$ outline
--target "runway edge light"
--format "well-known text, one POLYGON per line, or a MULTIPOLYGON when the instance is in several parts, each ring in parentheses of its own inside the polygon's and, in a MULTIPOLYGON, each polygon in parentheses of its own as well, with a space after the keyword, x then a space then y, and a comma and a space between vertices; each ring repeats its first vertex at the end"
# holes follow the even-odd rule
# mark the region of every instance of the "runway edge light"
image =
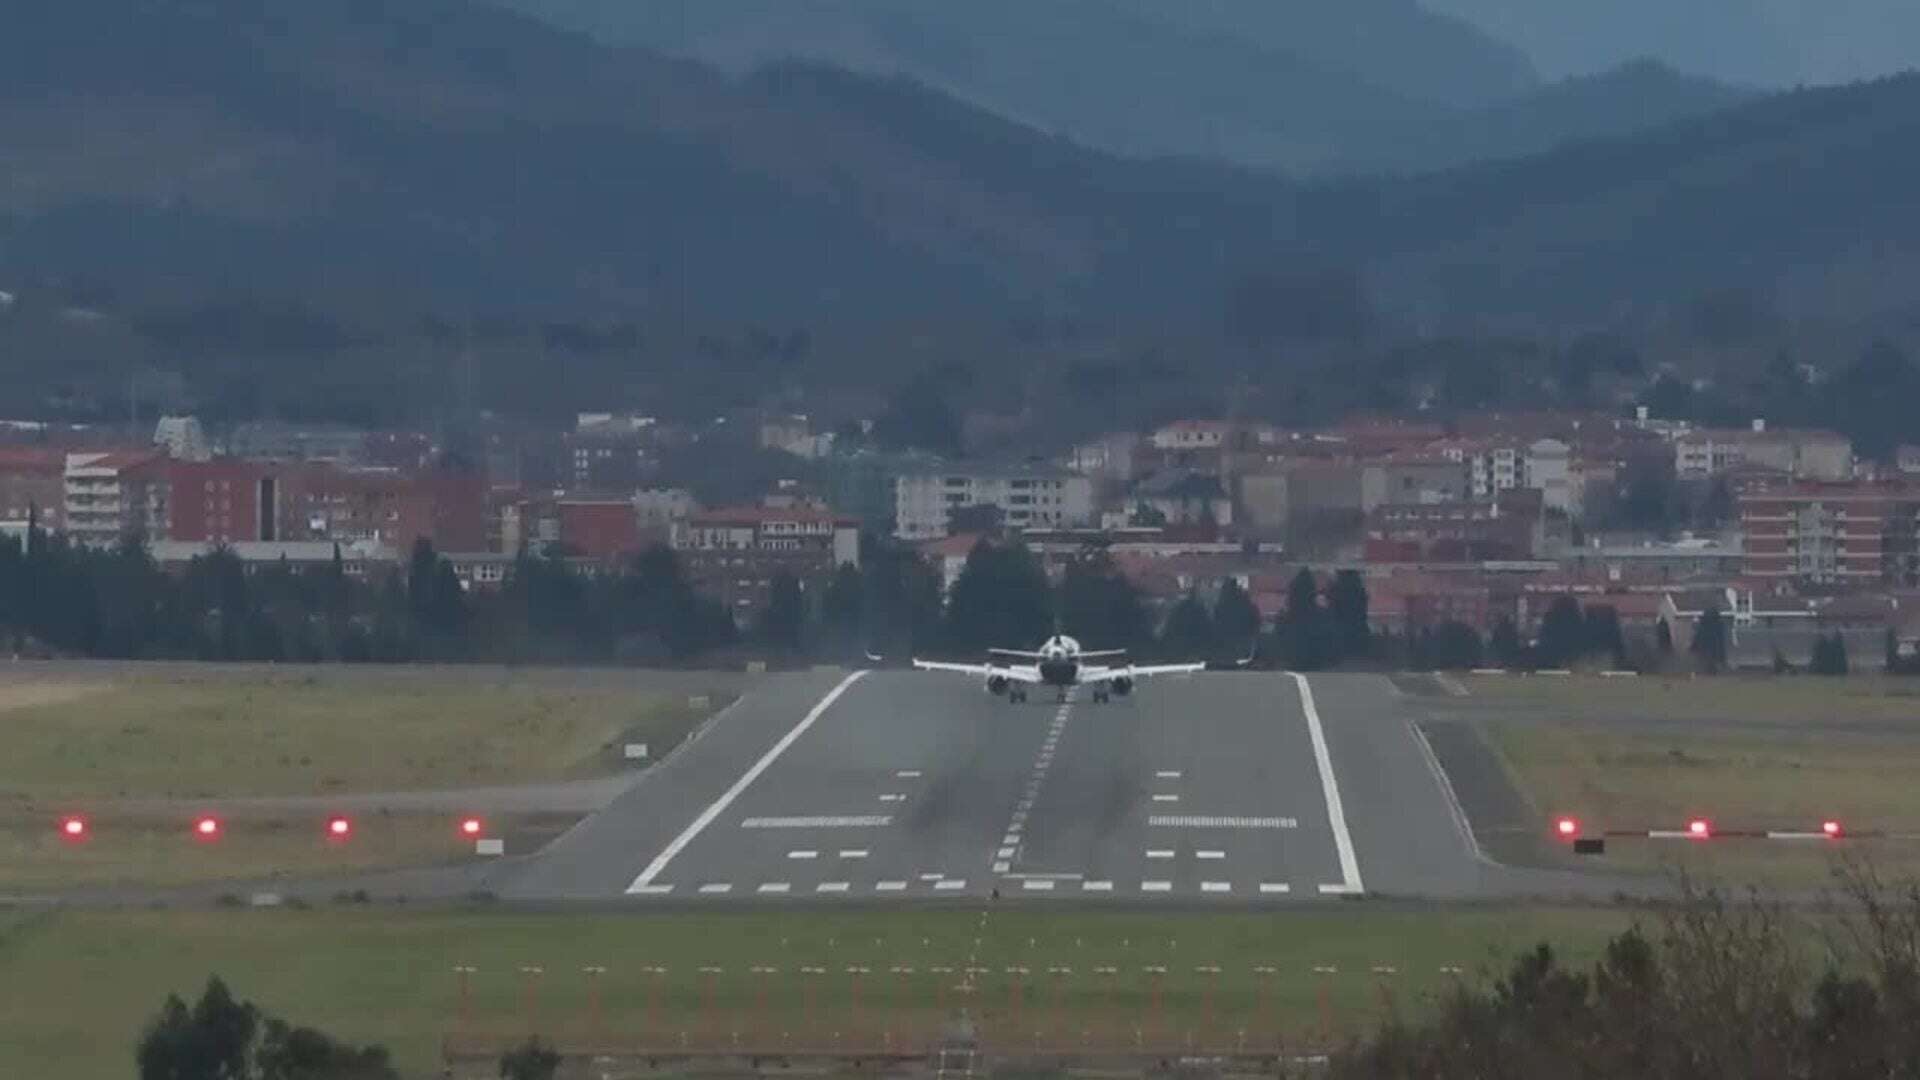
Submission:
POLYGON ((338 840, 346 840, 352 833, 352 824, 349 818, 337 815, 328 819, 326 826, 326 832, 329 839, 338 840))
POLYGON ((470 838, 479 837, 483 830, 483 823, 479 817, 466 817, 460 823, 459 828, 462 835, 470 838))
POLYGON ((1712 834, 1711 823, 1705 818, 1696 818, 1689 821, 1687 828, 1689 837, 1695 839, 1709 839, 1712 834))
POLYGON ((1562 839, 1569 840, 1577 838, 1581 831, 1579 820, 1570 816, 1561 816, 1555 820, 1555 833, 1562 839))
POLYGON ((1844 833, 1841 823, 1837 820, 1828 819, 1822 823, 1822 833, 1827 837, 1836 839, 1842 837, 1844 833))
POLYGON ((63 838, 71 842, 77 842, 85 839, 89 831, 87 821, 82 817, 76 815, 63 818, 60 823, 60 831, 63 838))
POLYGON ((211 841, 217 839, 221 831, 221 822, 213 816, 202 816, 194 822, 194 832, 196 837, 204 841, 211 841))

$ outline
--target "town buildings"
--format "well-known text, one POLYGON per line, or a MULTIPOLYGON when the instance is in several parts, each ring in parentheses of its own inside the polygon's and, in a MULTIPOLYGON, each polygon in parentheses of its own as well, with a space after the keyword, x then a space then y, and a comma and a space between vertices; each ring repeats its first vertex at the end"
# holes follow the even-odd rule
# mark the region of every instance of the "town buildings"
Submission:
POLYGON ((992 508, 1005 526, 1016 529, 1084 525, 1094 520, 1093 489, 1090 479, 1046 464, 1028 462, 997 465, 950 465, 940 469, 899 474, 895 487, 895 537, 912 542, 948 536, 954 513, 977 508, 992 508))

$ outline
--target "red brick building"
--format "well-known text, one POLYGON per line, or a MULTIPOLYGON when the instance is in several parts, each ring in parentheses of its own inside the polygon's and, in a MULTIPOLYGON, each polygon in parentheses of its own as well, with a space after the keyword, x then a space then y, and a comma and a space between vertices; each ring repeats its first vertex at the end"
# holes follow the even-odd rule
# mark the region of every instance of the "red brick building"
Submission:
POLYGON ((1737 500, 1744 545, 1744 575, 1761 580, 1785 580, 1824 585, 1912 584, 1920 570, 1920 549, 1916 548, 1916 521, 1920 516, 1920 489, 1903 483, 1845 482, 1827 483, 1756 479, 1741 485, 1737 500))
POLYGON ((610 562, 635 553, 643 547, 636 509, 631 499, 562 498, 557 504, 559 544, 568 555, 610 562))
POLYGON ((1541 542, 1543 510, 1538 490, 1523 489, 1505 492, 1495 501, 1387 504, 1376 508, 1367 518, 1365 560, 1370 564, 1459 563, 1492 560, 1521 560, 1533 558, 1541 542))

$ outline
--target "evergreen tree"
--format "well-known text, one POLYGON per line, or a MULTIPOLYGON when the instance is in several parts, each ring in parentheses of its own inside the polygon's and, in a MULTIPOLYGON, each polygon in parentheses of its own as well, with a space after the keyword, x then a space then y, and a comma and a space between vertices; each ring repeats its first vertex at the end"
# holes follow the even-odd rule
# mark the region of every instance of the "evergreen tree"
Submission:
POLYGON ((952 648, 967 651, 982 651, 994 647, 1026 648, 1046 637, 1053 623, 1048 582, 1038 562, 1023 545, 1003 545, 984 539, 975 546, 953 588, 947 611, 948 639, 952 648))
POLYGON ((1717 606, 1711 606, 1697 618, 1691 651, 1708 673, 1717 673, 1725 668, 1729 653, 1728 631, 1725 619, 1717 606))
POLYGON ((1624 636, 1616 608, 1611 605, 1587 605, 1584 612, 1583 651, 1588 656, 1604 656, 1613 669, 1623 669, 1628 666, 1624 636))
POLYGON ((797 651, 802 648, 806 618, 805 600, 800 583, 793 574, 783 569, 775 574, 771 582, 767 607, 761 615, 758 627, 758 636, 765 644, 782 649, 797 651))
POLYGON ((1191 589, 1170 611, 1161 632, 1160 647, 1163 654, 1170 658, 1191 659, 1212 657, 1218 647, 1214 621, 1199 593, 1191 589))
POLYGON ((1347 569, 1337 572, 1327 595, 1327 613, 1330 619, 1339 659, 1352 659, 1366 656, 1370 650, 1369 599, 1362 575, 1356 570, 1347 569))
POLYGON ((1448 670, 1471 670, 1482 666, 1482 643, 1479 635, 1469 626, 1457 621, 1447 621, 1436 628, 1428 639, 1425 648, 1425 666, 1448 670))
POLYGON ((861 570, 850 563, 843 563, 837 569, 827 588, 822 603, 822 620, 831 649, 835 654, 844 656, 851 652, 860 641, 863 632, 866 588, 861 570))
POLYGON ((1579 604, 1570 596, 1560 596, 1553 601, 1542 620, 1534 652, 1537 666, 1553 669, 1566 667, 1580 656, 1586 643, 1585 634, 1586 629, 1579 604))
POLYGON ((1214 605, 1213 618, 1216 636, 1221 647, 1237 658, 1244 658, 1261 631, 1262 619, 1251 598, 1234 577, 1223 579, 1214 605))
POLYGON ((1150 645, 1153 639, 1149 617, 1138 591, 1103 550, 1085 555, 1068 566, 1063 577, 1058 597, 1059 623, 1062 631, 1074 636, 1090 649, 1139 649, 1150 645))
POLYGON ((1302 568, 1290 582, 1288 590, 1288 608, 1279 628, 1283 654, 1294 669, 1305 671, 1319 670, 1337 661, 1339 645, 1336 628, 1321 604, 1317 579, 1310 568, 1302 568))
POLYGON ((1674 642, 1671 628, 1667 620, 1663 618, 1656 622, 1656 647, 1661 656, 1671 656, 1674 650, 1674 642))
POLYGON ((1848 673, 1849 664, 1844 637, 1838 632, 1831 635, 1820 635, 1815 642, 1809 667, 1813 674, 1827 676, 1843 676, 1848 673))
POLYGON ((1491 634, 1489 649, 1494 660, 1499 666, 1510 669, 1524 667, 1526 649, 1520 640, 1516 625, 1512 618, 1503 615, 1496 622, 1491 634))

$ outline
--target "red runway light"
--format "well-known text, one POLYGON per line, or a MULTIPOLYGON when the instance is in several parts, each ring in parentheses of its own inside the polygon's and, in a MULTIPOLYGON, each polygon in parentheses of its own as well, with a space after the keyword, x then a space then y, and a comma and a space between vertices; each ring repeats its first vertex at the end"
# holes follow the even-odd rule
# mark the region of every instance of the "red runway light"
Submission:
POLYGON ((462 834, 471 837, 478 837, 482 831, 483 823, 479 818, 466 818, 460 824, 460 830, 462 834))
POLYGON ((216 817, 201 817, 195 822, 194 832, 200 839, 209 841, 217 838, 221 831, 221 825, 216 817))
POLYGON ((1843 833, 1842 827, 1840 822, 1833 820, 1827 820, 1822 823, 1822 832, 1829 838, 1839 838, 1843 833))
POLYGON ((344 839, 348 837, 353 829, 349 818, 336 816, 327 821, 327 833, 330 838, 337 839, 344 839))
POLYGON ((1570 839, 1578 836, 1580 829, 1578 820, 1571 817, 1562 817, 1556 820, 1555 827, 1557 833, 1561 838, 1570 839))
POLYGON ((84 839, 88 831, 88 827, 85 819, 75 816, 62 819, 60 826, 60 830, 63 836, 69 840, 74 841, 84 839))
POLYGON ((1694 819, 1688 823, 1687 831, 1689 836, 1696 839, 1706 839, 1711 837, 1711 825, 1706 819, 1694 819))

